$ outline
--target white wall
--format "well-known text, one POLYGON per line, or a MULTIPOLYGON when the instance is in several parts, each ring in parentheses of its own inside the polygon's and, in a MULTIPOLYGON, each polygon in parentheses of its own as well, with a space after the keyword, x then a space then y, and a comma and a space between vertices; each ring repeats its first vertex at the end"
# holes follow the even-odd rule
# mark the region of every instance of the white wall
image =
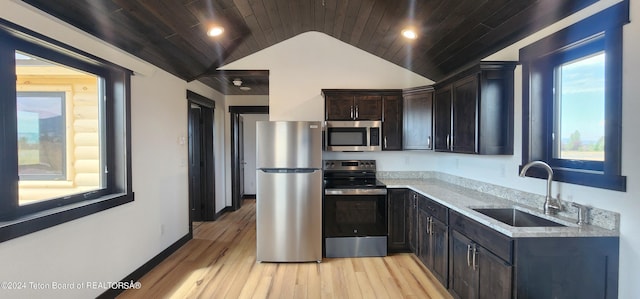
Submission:
MULTIPOLYGON (((3 261, 0 281, 19 281, 45 283, 111 282, 120 280, 188 233, 188 153, 186 144, 181 144, 180 139, 187 136, 187 119, 186 82, 143 61, 125 53, 46 15, 42 14, 18 1, 0 1, 0 17, 133 70, 137 74, 132 77, 131 92, 132 178, 136 201, 14 239, 0 243, 0 255, 3 261)), ((0 289, 0 297, 27 298, 91 298, 103 293, 105 289, 61 290, 27 290, 12 292, 0 289)), ((219 129, 224 127, 224 109, 223 97, 207 87, 195 83, 188 86, 204 96, 215 97, 221 103, 216 112, 219 129)), ((223 178, 224 163, 218 163, 217 177, 223 178)), ((222 148, 222 140, 216 150, 219 155, 222 148)), ((216 182, 222 184, 221 194, 225 194, 224 183, 216 182)), ((222 136, 224 132, 217 129, 218 136, 222 136)), ((225 161, 220 157, 217 162, 225 161)))
MULTIPOLYGON (((272 119, 301 119, 322 120, 322 100, 319 95, 321 88, 397 88, 411 85, 412 80, 396 80, 407 76, 377 71, 370 72, 374 78, 369 81, 369 76, 360 72, 364 69, 359 63, 351 63, 355 56, 367 57, 367 53, 360 51, 358 55, 340 42, 318 33, 305 33, 229 65, 228 69, 269 69, 274 79, 270 80, 272 119), (326 56, 315 53, 320 48, 326 56), (304 49, 310 53, 300 53, 304 49)), ((640 284, 636 283, 640 275, 640 235, 636 231, 640 224, 640 158, 636 157, 640 149, 640 141, 634 128, 640 127, 640 102, 636 100, 640 91, 640 56, 636 54, 640 49, 640 0, 631 0, 631 23, 624 27, 623 108, 623 175, 627 176, 627 192, 619 192, 562 183, 553 183, 554 192, 560 192, 564 199, 621 213, 620 265, 619 298, 636 298, 640 292, 640 284)), ((415 151, 367 153, 325 153, 324 159, 377 159, 378 169, 384 171, 433 170, 539 194, 545 194, 545 180, 518 177, 518 167, 521 162, 522 96, 521 67, 517 67, 515 73, 515 144, 513 156, 481 156, 415 151)), ((617 2, 620 0, 604 0, 513 46, 493 55, 485 60, 518 60, 518 49, 617 2)), ((384 64, 375 63, 374 69, 382 68, 384 64)))
POLYGON ((256 121, 266 121, 269 117, 265 114, 243 114, 244 124, 244 161, 246 162, 244 176, 245 194, 256 194, 256 121))

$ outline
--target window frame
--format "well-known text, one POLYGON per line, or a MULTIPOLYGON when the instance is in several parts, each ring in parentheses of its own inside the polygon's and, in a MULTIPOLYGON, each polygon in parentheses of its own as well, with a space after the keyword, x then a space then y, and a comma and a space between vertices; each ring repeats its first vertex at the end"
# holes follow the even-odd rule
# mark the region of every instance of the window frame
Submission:
POLYGON ((0 138, 0 242, 8 240, 102 211, 134 200, 131 178, 130 95, 131 71, 72 47, 4 20, 0 19, 0 117, 1 135, 8 138, 0 138), (57 63, 94 74, 102 78, 104 93, 101 98, 104 102, 102 133, 106 144, 100 148, 105 161, 100 165, 105 182, 101 189, 21 206, 18 199, 18 180, 17 138, 13 137, 17 134, 15 51, 24 52, 57 63))
MULTIPOLYGON (((557 148, 552 136, 558 133, 556 127, 558 120, 556 94, 551 91, 557 88, 556 72, 558 67, 566 63, 591 56, 600 52, 606 52, 605 41, 605 34, 599 34, 591 38, 582 41, 568 49, 549 56, 549 63, 541 63, 546 66, 544 70, 545 74, 553 74, 551 82, 551 86, 543 86, 544 91, 552 93, 546 95, 545 100, 549 97, 550 103, 544 103, 548 106, 546 118, 550 118, 552 124, 546 128, 545 136, 551 139, 548 142, 551 146, 547 148, 546 157, 550 166, 558 168, 574 169, 586 171, 604 172, 605 161, 592 161, 584 160, 562 159, 556 158, 554 152, 557 148)), ((606 83, 608 78, 607 74, 605 74, 605 89, 607 89, 606 83)), ((613 108, 611 107, 605 107, 605 110, 613 108)), ((605 55, 605 68, 607 63, 605 55)), ((605 106, 607 106, 607 101, 605 98, 605 106)), ((550 82, 545 80, 543 84, 550 82)), ((612 149, 616 150, 617 146, 612 149)))
MULTIPOLYGON (((522 93, 523 105, 522 114, 523 118, 522 133, 523 138, 522 157, 522 166, 531 161, 538 160, 546 162, 553 168, 555 181, 626 192, 626 177, 621 175, 622 123, 622 26, 629 22, 628 1, 623 1, 528 46, 520 50, 520 60, 522 64, 522 93), (587 57, 602 50, 606 53, 605 60, 605 159, 603 163, 583 160, 555 159, 553 155, 554 143, 552 136, 555 120, 555 97, 553 91, 555 84, 555 67, 582 57, 587 57)), ((546 179, 546 172, 533 168, 527 172, 527 176, 546 179)))

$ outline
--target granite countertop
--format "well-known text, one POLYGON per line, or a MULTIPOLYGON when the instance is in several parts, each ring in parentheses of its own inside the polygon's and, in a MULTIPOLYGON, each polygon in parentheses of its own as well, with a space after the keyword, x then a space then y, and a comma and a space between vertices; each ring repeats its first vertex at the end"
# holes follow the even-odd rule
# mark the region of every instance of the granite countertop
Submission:
POLYGON ((601 237, 620 236, 618 231, 587 224, 582 226, 578 226, 575 219, 545 215, 542 210, 521 204, 485 193, 469 189, 436 179, 405 179, 379 178, 382 182, 386 184, 388 188, 409 188, 453 210, 512 238, 527 237, 601 237), (514 227, 472 210, 476 208, 503 208, 512 207, 561 224, 567 227, 514 227))

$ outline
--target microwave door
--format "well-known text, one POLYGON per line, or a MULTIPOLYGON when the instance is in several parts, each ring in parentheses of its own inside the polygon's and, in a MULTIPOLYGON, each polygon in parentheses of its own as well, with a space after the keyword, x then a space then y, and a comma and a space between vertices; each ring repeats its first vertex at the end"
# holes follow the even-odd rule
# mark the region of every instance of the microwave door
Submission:
POLYGON ((327 151, 380 151, 381 149, 380 143, 379 124, 375 127, 374 124, 366 125, 361 124, 344 122, 328 124, 325 131, 325 143, 327 151))

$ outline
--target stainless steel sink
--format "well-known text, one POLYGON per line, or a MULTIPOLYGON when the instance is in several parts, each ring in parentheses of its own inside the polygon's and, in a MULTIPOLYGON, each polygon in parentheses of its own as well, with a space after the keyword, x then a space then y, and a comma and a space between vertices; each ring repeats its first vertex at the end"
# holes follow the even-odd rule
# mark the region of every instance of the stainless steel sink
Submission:
POLYGON ((478 208, 473 210, 511 226, 518 227, 563 227, 564 225, 538 216, 513 208, 478 208))

